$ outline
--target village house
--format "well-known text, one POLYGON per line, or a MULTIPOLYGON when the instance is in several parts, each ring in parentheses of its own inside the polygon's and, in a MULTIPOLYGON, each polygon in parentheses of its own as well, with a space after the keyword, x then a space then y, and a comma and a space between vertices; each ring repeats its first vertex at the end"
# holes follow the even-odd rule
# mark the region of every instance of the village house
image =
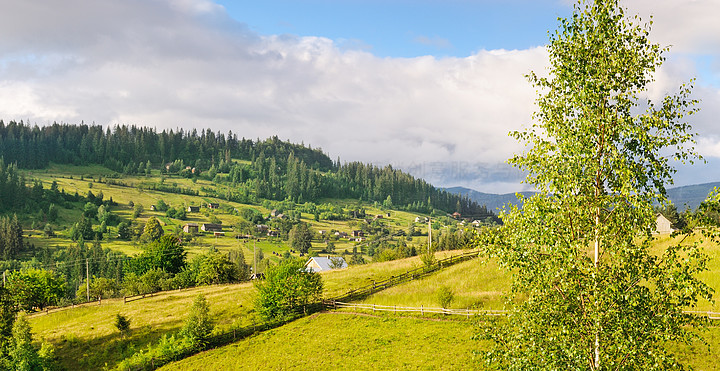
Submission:
POLYGON ((188 207, 187 211, 190 212, 198 212, 200 211, 200 207, 198 206, 188 206, 188 207))
POLYGON ((311 257, 305 265, 306 270, 310 270, 316 272, 331 270, 336 269, 343 269, 348 267, 347 262, 341 257, 332 257, 328 256, 326 257, 311 257))
POLYGON ((265 232, 269 230, 269 228, 268 226, 263 224, 258 224, 260 225, 256 225, 256 229, 261 232, 265 232))
POLYGON ((677 229, 673 227, 671 221, 661 214, 659 212, 656 216, 656 224, 655 233, 660 234, 668 234, 673 232, 677 230, 677 229))
POLYGON ((151 211, 156 211, 157 208, 156 205, 151 205, 150 208, 151 211))
POLYGON ((217 203, 208 203, 207 206, 209 209, 217 209, 219 208, 219 204, 217 203))
POLYGON ((333 233, 340 238, 347 238, 348 236, 349 235, 345 232, 338 232, 340 231, 333 233))
POLYGON ((207 232, 222 232, 222 226, 221 224, 209 223, 203 223, 201 227, 201 230, 207 232))
POLYGON ((352 236, 355 237, 364 237, 364 232, 361 230, 353 230, 352 232, 352 236))
POLYGON ((451 216, 456 219, 457 219, 461 218, 461 214, 458 212, 454 212, 451 216))
POLYGON ((279 235, 279 231, 275 230, 270 230, 267 232, 267 236, 270 237, 278 237, 279 235))
POLYGON ((198 233, 199 229, 199 228, 198 224, 194 223, 188 223, 183 226, 183 231, 186 233, 198 233))

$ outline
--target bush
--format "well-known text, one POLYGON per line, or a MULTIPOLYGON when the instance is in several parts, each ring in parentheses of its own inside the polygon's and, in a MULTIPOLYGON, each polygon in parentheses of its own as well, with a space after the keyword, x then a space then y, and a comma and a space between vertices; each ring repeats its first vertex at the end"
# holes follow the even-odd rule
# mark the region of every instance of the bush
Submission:
POLYGON ((266 273, 266 281, 255 281, 258 292, 256 302, 256 310, 264 320, 284 319, 299 311, 302 306, 320 301, 323 289, 321 276, 317 273, 305 270, 304 261, 296 259, 283 260, 278 266, 270 267, 266 273))
POLYGON ((209 315, 209 305, 204 297, 201 293, 194 300, 184 326, 180 333, 187 341, 195 347, 203 347, 206 343, 214 327, 209 315))
POLYGON ((437 295, 438 304, 443 308, 448 308, 454 300, 454 294, 450 288, 446 286, 441 286, 437 291, 436 295, 437 295))
POLYGON ((118 313, 116 316, 114 325, 119 331, 123 337, 129 332, 130 326, 130 320, 124 316, 118 313))

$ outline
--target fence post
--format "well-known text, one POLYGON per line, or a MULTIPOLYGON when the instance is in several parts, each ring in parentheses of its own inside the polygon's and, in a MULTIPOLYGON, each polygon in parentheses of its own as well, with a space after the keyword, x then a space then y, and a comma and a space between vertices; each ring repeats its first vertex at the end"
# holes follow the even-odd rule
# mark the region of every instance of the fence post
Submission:
POLYGON ((375 304, 372 304, 373 312, 374 314, 375 310, 375 304))
POLYGON ((424 312, 423 305, 421 305, 421 316, 424 316, 424 312))
POLYGON ((123 296, 123 304, 126 304, 126 296, 123 296))

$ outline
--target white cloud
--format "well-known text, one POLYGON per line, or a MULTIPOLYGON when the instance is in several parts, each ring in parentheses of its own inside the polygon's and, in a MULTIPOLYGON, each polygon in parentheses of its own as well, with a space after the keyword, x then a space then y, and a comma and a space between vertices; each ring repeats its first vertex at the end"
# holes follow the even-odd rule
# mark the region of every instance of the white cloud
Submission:
POLYGON ((649 20, 648 14, 653 16, 653 24, 651 37, 662 45, 671 45, 674 52, 691 53, 710 53, 715 54, 720 53, 720 7, 720 0, 626 0, 622 2, 630 10, 629 14, 639 14, 644 21, 649 20))
MULTIPOLYGON (((342 43, 319 37, 261 36, 229 18, 222 8, 206 0, 49 1, 4 3, 0 10, 0 119, 29 119, 41 125, 52 121, 150 125, 159 128, 194 127, 233 132, 248 138, 263 138, 273 135, 322 148, 331 155, 347 160, 404 165, 444 162, 467 165, 469 174, 482 174, 474 179, 460 177, 464 185, 492 181, 486 174, 500 174, 493 168, 522 148, 506 134, 529 122, 536 93, 523 76, 531 70, 542 73, 548 56, 544 49, 482 51, 465 58, 378 58, 367 52, 344 48, 342 43)), ((686 68, 679 67, 665 70, 658 80, 659 92, 686 78, 686 68)), ((719 112, 711 113, 698 125, 706 135, 720 135, 712 120, 719 112)), ((716 89, 702 87, 700 95, 711 103, 720 103, 716 89)), ((517 176, 509 174, 497 184, 517 176)), ((440 185, 451 185, 436 177, 440 185)))
POLYGON ((224 12, 206 1, 163 2, 107 1, 58 3, 49 1, 40 6, 23 2, 0 18, 2 34, 13 35, 0 44, 2 55, 15 56, 4 60, 0 76, 3 96, 21 92, 15 103, 0 106, 0 115, 7 120, 29 117, 42 124, 50 121, 147 124, 162 128, 198 126, 232 131, 251 138, 274 135, 319 146, 345 159, 384 163, 405 163, 423 161, 457 161, 475 158, 491 163, 507 159, 508 150, 518 148, 507 136, 507 131, 529 120, 534 93, 522 76, 532 69, 542 69, 546 55, 542 48, 520 51, 481 51, 467 58, 379 58, 362 51, 342 50, 333 41, 320 37, 260 36, 250 33, 243 25, 231 23, 224 12), (49 16, 57 13, 68 14, 66 19, 49 16), (35 17, 37 22, 18 21, 35 17))

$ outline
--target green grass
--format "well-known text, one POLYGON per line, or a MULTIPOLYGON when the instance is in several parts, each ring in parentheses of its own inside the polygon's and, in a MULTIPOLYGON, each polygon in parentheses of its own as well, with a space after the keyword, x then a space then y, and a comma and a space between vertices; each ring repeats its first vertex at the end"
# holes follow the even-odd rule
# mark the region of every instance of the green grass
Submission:
POLYGON ((180 291, 167 292, 124 304, 122 299, 103 300, 101 305, 93 304, 72 308, 62 309, 48 314, 40 313, 31 315, 29 319, 32 326, 35 339, 47 341, 55 346, 60 365, 69 370, 90 369, 101 369, 105 364, 112 366, 124 358, 156 341, 164 334, 175 332, 181 328, 195 296, 202 293, 210 304, 210 314, 216 321, 218 330, 239 326, 251 325, 255 317, 252 313, 252 300, 255 290, 251 283, 246 284, 210 286, 180 291), (131 330, 128 338, 122 339, 118 331, 113 325, 116 313, 124 314, 131 322, 131 330))
MULTIPOLYGON (((341 295, 351 290, 377 282, 385 280, 422 266, 423 264, 418 256, 409 258, 377 263, 353 266, 346 269, 321 272, 325 288, 325 297, 332 297, 341 295)), ((444 251, 435 253, 438 260, 451 256, 463 254, 464 250, 458 250, 454 251, 444 251)))
MULTIPOLYGON (((257 320, 253 310, 254 287, 252 283, 210 286, 177 291, 159 293, 147 298, 123 304, 122 299, 107 299, 102 301, 102 305, 93 304, 72 308, 61 309, 48 314, 40 313, 31 315, 30 320, 36 339, 45 340, 56 346, 60 364, 67 369, 90 369, 100 367, 106 363, 112 366, 124 358, 156 341, 164 334, 172 333, 180 329, 194 297, 202 293, 210 303, 211 315, 216 321, 218 330, 228 329, 232 326, 247 326, 257 320), (113 324, 116 313, 121 313, 130 319, 132 330, 128 338, 122 339, 113 324)), ((334 296, 364 285, 368 282, 384 280, 421 264, 417 257, 402 260, 353 267, 346 269, 321 273, 326 288, 325 297, 334 296)), ((438 258, 449 256, 449 252, 438 253, 438 258)))
POLYGON ((301 369, 346 370, 358 369, 389 370, 424 369, 463 370, 477 368, 471 352, 479 345, 472 339, 474 329, 470 321, 438 321, 386 316, 375 317, 359 315, 327 313, 310 316, 273 330, 249 338, 231 345, 203 353, 166 366, 161 370, 219 370, 223 369, 244 370, 258 369, 269 370, 301 369))
POLYGON ((495 262, 487 262, 481 259, 474 259, 447 268, 436 274, 398 286, 387 289, 370 296, 362 302, 370 304, 387 305, 399 305, 413 307, 440 307, 437 297, 437 293, 440 287, 448 287, 454 295, 454 299, 448 308, 463 309, 503 309, 503 294, 509 290, 509 275, 499 270, 495 262))
MULTIPOLYGON (((472 353, 488 349, 489 343, 471 339, 478 329, 472 320, 458 319, 424 319, 384 314, 377 316, 338 312, 319 314, 304 318, 279 328, 259 334, 233 344, 205 352, 165 366, 160 370, 199 370, 222 369, 245 370, 257 369, 270 370, 303 369, 358 369, 391 370, 399 369, 460 370, 483 368, 479 360, 472 353)), ((705 337, 710 347, 697 342, 691 345, 673 346, 680 360, 698 370, 716 370, 720 368, 720 359, 713 354, 720 348, 720 327, 711 327, 705 337)))

